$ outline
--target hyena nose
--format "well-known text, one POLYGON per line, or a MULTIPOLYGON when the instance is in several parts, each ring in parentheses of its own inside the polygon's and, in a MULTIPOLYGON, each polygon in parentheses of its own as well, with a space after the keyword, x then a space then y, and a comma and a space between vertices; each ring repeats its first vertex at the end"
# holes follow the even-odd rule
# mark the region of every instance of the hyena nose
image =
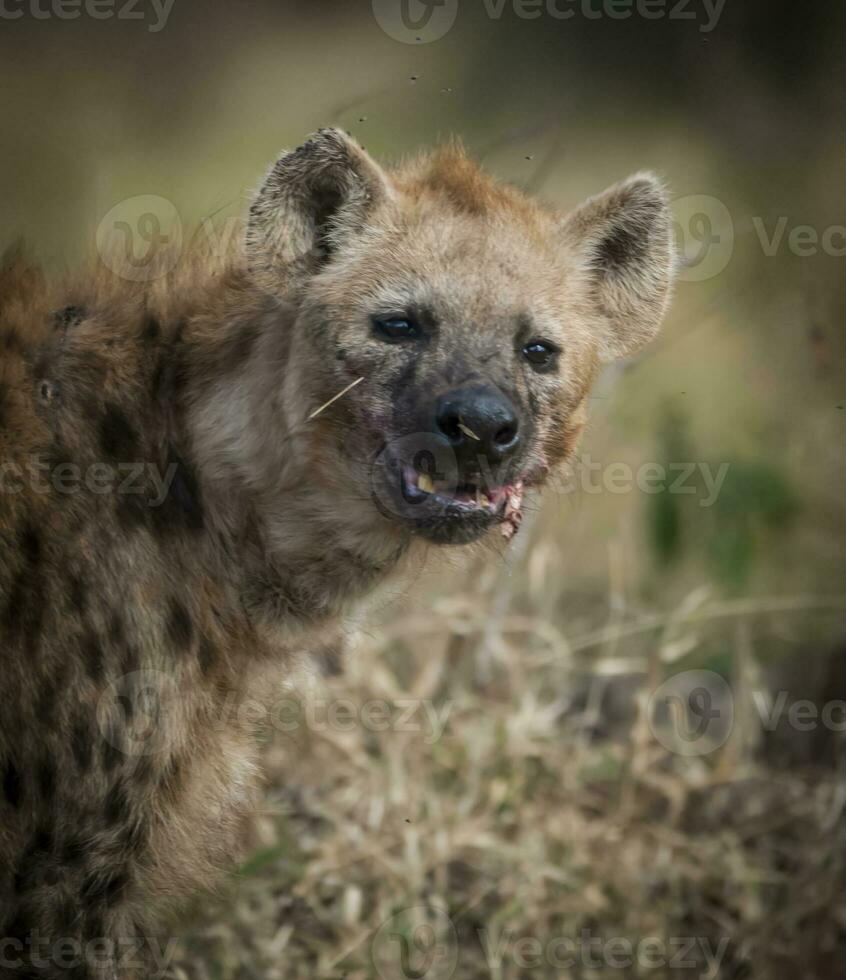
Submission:
POLYGON ((446 437, 462 464, 477 463, 479 456, 491 461, 501 461, 511 454, 519 445, 519 419, 515 406, 503 393, 490 386, 474 386, 453 391, 440 396, 436 404, 436 428, 446 437))

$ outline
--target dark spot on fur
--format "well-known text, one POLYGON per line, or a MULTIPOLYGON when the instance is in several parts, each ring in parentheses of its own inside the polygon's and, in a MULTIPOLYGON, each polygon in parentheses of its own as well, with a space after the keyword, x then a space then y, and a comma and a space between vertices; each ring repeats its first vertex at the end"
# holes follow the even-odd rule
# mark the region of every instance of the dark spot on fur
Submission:
POLYGON ((89 632, 82 638, 82 652, 86 667, 89 676, 95 683, 102 680, 104 672, 104 655, 102 646, 99 639, 95 633, 89 632))
POLYGON ((58 694, 66 681, 67 673, 67 665, 65 665, 61 677, 51 677, 44 681, 40 688, 36 703, 36 713, 38 718, 46 723, 50 722, 55 711, 58 694))
MULTIPOLYGON (((15 640, 27 632, 24 625, 29 616, 33 614, 30 604, 31 601, 37 602, 29 592, 27 576, 19 575, 12 584, 2 619, 2 624, 9 640, 15 640)), ((35 615, 37 615, 37 606, 35 615)))
POLYGON ((66 329, 77 325, 85 319, 87 315, 87 310, 80 306, 72 305, 56 311, 52 314, 55 328, 66 329))
POLYGON ((646 229, 621 224, 613 228, 596 247, 597 262, 600 268, 612 271, 618 271, 642 258, 646 252, 648 237, 648 233, 646 229))
MULTIPOLYGON (((93 940, 106 938, 107 932, 102 914, 96 910, 88 910, 83 928, 83 935, 86 939, 93 940)), ((91 980, 87 975, 84 980, 91 980)))
POLYGON ((60 876, 53 854, 54 842, 52 834, 48 829, 40 828, 30 841, 20 858, 20 862, 13 879, 13 891, 20 896, 42 885, 53 887, 59 882, 60 876))
POLYGON ((132 693, 121 693, 116 698, 116 702, 122 718, 127 727, 131 723, 134 717, 135 709, 135 699, 132 693))
POLYGON ((316 232, 315 241, 315 251, 323 257, 330 257, 333 251, 333 242, 331 236, 331 221, 343 204, 343 193, 341 189, 333 185, 326 185, 315 188, 312 194, 312 205, 316 232))
POLYGON ((40 827, 36 831, 31 841, 27 852, 31 854, 42 853, 48 853, 52 851, 54 845, 52 832, 48 829, 44 827, 40 827))
POLYGON ((6 423, 9 413, 9 407, 8 387, 4 382, 0 381, 0 428, 3 428, 6 423))
POLYGON ((198 531, 202 530, 204 525, 203 509, 200 500, 199 486, 194 471, 184 461, 178 460, 169 498, 183 517, 186 527, 191 530, 198 531))
POLYGON ((185 328, 185 322, 180 322, 176 327, 171 338, 166 343, 152 375, 151 384, 151 390, 153 399, 161 403, 167 403, 171 409, 178 400, 187 380, 187 370, 182 339, 185 328))
POLYGON ((221 348, 221 368, 230 371, 236 371, 247 361, 254 347, 259 334, 259 327, 252 322, 245 325, 238 325, 221 348))
POLYGON ((42 800, 46 803, 51 803, 54 797, 56 788, 56 777, 57 775, 55 763, 51 758, 44 758, 39 765, 37 773, 37 781, 39 790, 42 800))
POLYGON ((85 903, 90 906, 99 904, 112 905, 119 897, 121 893, 127 886, 129 882, 129 876, 125 870, 107 873, 99 872, 90 872, 83 881, 82 890, 82 896, 85 903))
POLYGON ((59 445, 51 445, 46 451, 38 455, 38 464, 44 469, 45 481, 54 492, 52 496, 52 502, 59 506, 73 500, 73 495, 66 492, 67 485, 75 487, 75 479, 73 475, 76 470, 76 461, 73 455, 65 448, 59 445))
POLYGON ((19 545, 22 556, 30 567, 36 567, 41 564, 42 556, 42 550, 41 537, 39 531, 28 522, 22 529, 19 536, 19 545))
POLYGON ((165 471, 168 476, 173 474, 166 498, 159 507, 146 507, 153 522, 154 530, 158 537, 164 538, 181 529, 196 533, 204 529, 204 514, 199 485, 194 469, 172 449, 169 455, 165 471))
POLYGON ((81 576, 74 575, 69 579, 67 588, 69 601, 73 611, 80 615, 84 614, 87 608, 88 600, 88 589, 87 585, 81 576))
POLYGON ((85 841, 80 836, 74 836, 69 838, 65 841, 61 851, 61 859, 64 864, 71 866, 81 865, 88 853, 88 848, 85 841))
POLYGON ((157 318, 152 315, 148 315, 145 319, 141 331, 141 340, 145 343, 151 343, 155 341, 160 337, 161 331, 161 327, 157 318))
POLYGON ((62 899, 56 904, 55 917, 55 921, 58 933, 68 933, 72 928, 78 916, 78 909, 74 902, 70 899, 62 899))
POLYGON ((105 893, 106 904, 111 907, 121 894, 128 886, 130 882, 129 874, 124 870, 110 876, 106 884, 105 893))
POLYGON ((22 910, 18 909, 11 920, 3 928, 3 938, 10 940, 16 940, 21 943, 25 944, 30 937, 32 927, 30 921, 22 910))
POLYGON ((167 367, 164 355, 159 359, 153 372, 151 380, 151 393, 154 400, 157 401, 163 400, 164 396, 164 392, 167 376, 167 367))
POLYGON ((126 641, 126 634, 124 621, 120 611, 115 609, 110 613, 108 633, 110 642, 118 649, 122 649, 126 641))
POLYGON ((148 525, 153 515, 152 509, 142 496, 137 494, 119 494, 117 502, 115 515, 121 530, 129 535, 148 525))
POLYGON ((14 810, 20 806, 23 794, 23 780, 20 772, 13 761, 9 760, 5 763, 2 782, 3 794, 7 802, 14 810))
POLYGON ((169 639, 181 652, 190 648, 193 637, 193 625, 189 613, 183 604, 177 599, 173 598, 170 603, 170 607, 167 622, 167 634, 169 639))
POLYGON ((112 825, 124 821, 129 814, 129 801, 125 789, 121 783, 116 783, 110 790, 106 797, 103 812, 104 819, 108 825, 112 825))
POLYGON ((14 882, 15 892, 21 894, 43 883, 49 883, 49 878, 57 882, 58 876, 55 869, 49 866, 54 845, 54 839, 51 831, 43 826, 38 828, 21 856, 14 882))
POLYGON ((44 587, 42 569, 43 558, 41 536, 31 524, 27 523, 19 532, 17 543, 22 562, 22 566, 10 587, 6 604, 2 616, 2 625, 6 631, 6 640, 23 639, 26 652, 31 655, 37 651, 48 599, 44 587))
POLYGON ((338 677, 343 673, 342 664, 342 651, 338 646, 330 645, 326 645, 315 651, 314 655, 323 676, 328 677, 338 677))
POLYGON ((14 328, 10 328, 0 334, 0 348, 10 352, 23 350, 23 345, 20 336, 14 328))
POLYGON ((133 644, 126 644, 121 662, 122 668, 122 672, 124 675, 136 673, 140 668, 140 658, 138 650, 133 644))
POLYGON ((102 753, 102 761, 104 770, 108 773, 113 771, 117 767, 124 757, 123 746, 123 740, 118 723, 113 721, 109 725, 107 731, 103 732, 102 753))
POLYGON ((99 423, 99 437, 100 447, 105 456, 112 460, 127 463, 138 461, 139 449, 139 439, 138 434, 121 408, 113 403, 107 403, 99 423))
POLYGON ((204 634, 201 637, 198 652, 198 659, 201 671, 204 675, 209 673, 214 663, 216 657, 214 646, 208 636, 204 634))
POLYGON ((150 783, 156 774, 154 764, 154 760, 150 755, 145 755, 140 758, 137 764, 134 775, 136 782, 140 785, 144 785, 150 783))
POLYGON ((91 767, 93 742, 91 729, 86 719, 80 715, 73 725, 71 736, 71 748, 78 769, 84 773, 91 767))

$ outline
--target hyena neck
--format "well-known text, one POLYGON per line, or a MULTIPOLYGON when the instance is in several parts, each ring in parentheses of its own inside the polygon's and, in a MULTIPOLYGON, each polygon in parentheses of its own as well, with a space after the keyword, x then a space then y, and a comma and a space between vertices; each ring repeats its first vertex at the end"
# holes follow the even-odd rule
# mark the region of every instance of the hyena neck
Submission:
POLYGON ((344 614, 376 586, 398 571, 409 544, 405 536, 388 531, 367 506, 359 516, 338 503, 317 470, 307 428, 297 421, 286 379, 297 369, 291 362, 290 328, 295 312, 274 300, 257 298, 253 307, 216 328, 197 338, 195 383, 189 399, 188 427, 213 519, 235 560, 238 584, 246 606, 257 620, 293 633, 344 614), (240 336, 240 359, 227 355, 240 336))

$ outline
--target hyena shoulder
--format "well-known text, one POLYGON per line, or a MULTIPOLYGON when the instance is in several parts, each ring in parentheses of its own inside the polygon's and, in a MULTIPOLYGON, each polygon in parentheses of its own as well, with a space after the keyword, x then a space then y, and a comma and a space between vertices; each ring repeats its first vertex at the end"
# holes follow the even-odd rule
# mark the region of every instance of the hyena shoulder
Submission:
MULTIPOLYGON (((262 650, 263 641, 241 607, 213 540, 213 521, 183 422, 189 385, 244 356, 245 337, 207 343, 202 314, 219 303, 220 280, 210 276, 188 289, 111 289, 94 275, 71 286, 51 287, 19 254, 7 258, 0 279, 0 622, 3 680, 0 707, 0 934, 22 942, 34 933, 84 939, 148 934, 150 913, 167 898, 207 884, 238 848, 257 785, 253 739, 237 718, 238 699, 257 697, 238 660, 262 650)), ((234 272, 225 290, 234 321, 245 314, 234 272)))

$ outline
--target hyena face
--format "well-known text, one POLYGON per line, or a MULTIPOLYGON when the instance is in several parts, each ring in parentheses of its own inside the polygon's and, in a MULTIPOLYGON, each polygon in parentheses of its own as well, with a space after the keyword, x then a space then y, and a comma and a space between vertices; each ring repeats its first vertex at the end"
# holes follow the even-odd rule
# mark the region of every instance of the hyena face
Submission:
POLYGON ((586 395, 602 361, 631 352, 653 336, 667 303, 673 264, 668 208, 661 185, 647 174, 632 178, 563 217, 483 175, 455 146, 396 172, 384 172, 363 150, 338 131, 326 131, 276 163, 252 208, 247 248, 253 272, 265 289, 296 305, 297 318, 291 343, 298 369, 286 402, 300 423, 345 388, 345 395, 311 421, 315 446, 332 445, 332 470, 324 474, 336 495, 336 504, 373 521, 402 525, 437 543, 467 543, 499 524, 508 535, 517 528, 523 489, 537 486, 570 453, 583 426, 586 395))

